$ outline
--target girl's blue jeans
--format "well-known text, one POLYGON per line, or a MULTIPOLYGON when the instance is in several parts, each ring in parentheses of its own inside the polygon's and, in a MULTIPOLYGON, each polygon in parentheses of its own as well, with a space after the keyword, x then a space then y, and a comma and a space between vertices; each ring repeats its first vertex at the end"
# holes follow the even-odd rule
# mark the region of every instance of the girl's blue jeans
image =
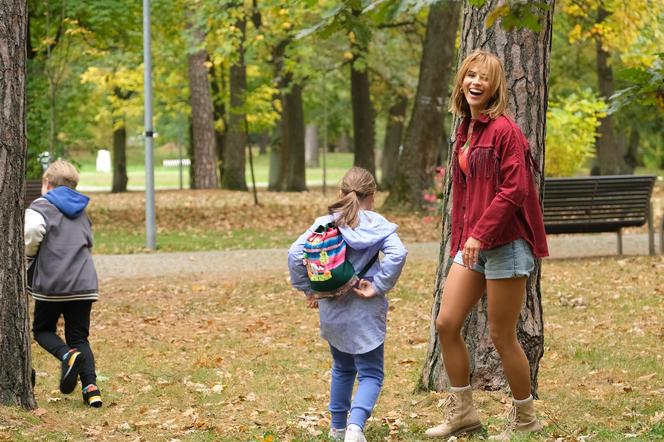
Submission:
POLYGON ((331 428, 344 429, 349 424, 354 424, 364 429, 365 422, 371 414, 381 390, 384 377, 384 343, 368 353, 360 354, 351 354, 342 352, 330 345, 333 361, 329 409, 332 417, 331 428), (352 394, 356 376, 358 380, 358 387, 353 399, 352 394))

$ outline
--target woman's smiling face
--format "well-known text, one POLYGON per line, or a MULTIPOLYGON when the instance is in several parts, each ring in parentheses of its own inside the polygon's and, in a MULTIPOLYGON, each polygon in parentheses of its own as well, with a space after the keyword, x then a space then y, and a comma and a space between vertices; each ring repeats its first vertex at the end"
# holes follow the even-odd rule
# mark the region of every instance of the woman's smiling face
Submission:
POLYGON ((462 88, 464 96, 471 110, 472 118, 477 118, 481 112, 486 108, 492 93, 491 86, 486 66, 479 64, 475 64, 468 69, 462 83, 462 88))

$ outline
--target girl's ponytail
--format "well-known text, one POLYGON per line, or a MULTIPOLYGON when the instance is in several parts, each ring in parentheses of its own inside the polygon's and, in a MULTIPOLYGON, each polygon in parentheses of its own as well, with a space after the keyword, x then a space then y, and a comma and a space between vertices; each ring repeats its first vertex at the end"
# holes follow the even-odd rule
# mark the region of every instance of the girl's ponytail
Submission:
POLYGON ((377 186, 373 177, 368 170, 358 167, 352 167, 344 176, 341 182, 340 189, 340 198, 327 208, 330 214, 339 213, 335 223, 339 226, 347 226, 355 229, 359 224, 359 213, 362 200, 374 194, 377 186))

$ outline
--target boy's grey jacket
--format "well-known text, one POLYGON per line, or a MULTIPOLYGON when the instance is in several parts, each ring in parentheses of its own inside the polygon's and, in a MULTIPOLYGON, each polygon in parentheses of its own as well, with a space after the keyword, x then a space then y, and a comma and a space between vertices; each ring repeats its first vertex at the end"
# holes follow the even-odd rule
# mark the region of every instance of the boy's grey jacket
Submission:
MULTIPOLYGON (((28 229, 43 229, 43 233, 37 254, 31 259, 28 270, 28 290, 35 299, 42 301, 70 301, 89 300, 96 301, 98 297, 98 280, 91 254, 92 240, 91 223, 85 211, 89 198, 67 187, 58 187, 32 203, 28 210, 38 213, 43 219, 44 224, 35 226, 26 224, 26 239, 28 229)), ((32 237, 41 235, 32 233, 32 237)))
MULTIPOLYGON (((341 233, 348 245, 347 256, 355 269, 363 269, 378 251, 382 251, 385 258, 381 261, 376 261, 363 278, 371 281, 378 295, 368 299, 360 298, 351 292, 338 299, 322 299, 318 301, 319 305, 321 336, 340 351, 352 354, 363 354, 375 349, 385 341, 388 301, 385 295, 397 282, 405 262, 407 251, 396 233, 397 226, 375 212, 361 210, 360 215, 360 225, 356 228, 340 227, 341 233)), ((326 215, 316 219, 312 226, 294 242, 289 251, 289 268, 292 287, 307 293, 311 291, 306 269, 303 262, 303 247, 308 236, 319 226, 334 221, 333 215, 326 215)))

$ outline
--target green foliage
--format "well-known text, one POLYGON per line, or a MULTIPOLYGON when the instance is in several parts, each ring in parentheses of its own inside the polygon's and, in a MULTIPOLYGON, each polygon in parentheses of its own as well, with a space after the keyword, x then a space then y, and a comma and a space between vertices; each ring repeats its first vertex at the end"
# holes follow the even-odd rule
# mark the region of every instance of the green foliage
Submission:
POLYGON ((599 120, 606 115, 606 103, 589 90, 583 90, 550 102, 547 113, 546 158, 545 172, 547 176, 561 177, 574 175, 594 153, 594 146, 599 120))
POLYGON ((486 24, 487 27, 492 27, 498 19, 501 19, 501 27, 507 30, 511 30, 519 28, 524 28, 532 30, 534 32, 539 32, 541 28, 544 17, 549 8, 547 4, 543 2, 525 2, 512 0, 498 6, 487 15, 486 24))
POLYGON ((623 107, 633 103, 637 103, 644 106, 656 106, 660 111, 664 111, 664 51, 657 54, 657 58, 649 67, 634 67, 622 69, 617 72, 617 77, 632 86, 620 90, 610 97, 611 103, 610 113, 617 111, 623 107))

